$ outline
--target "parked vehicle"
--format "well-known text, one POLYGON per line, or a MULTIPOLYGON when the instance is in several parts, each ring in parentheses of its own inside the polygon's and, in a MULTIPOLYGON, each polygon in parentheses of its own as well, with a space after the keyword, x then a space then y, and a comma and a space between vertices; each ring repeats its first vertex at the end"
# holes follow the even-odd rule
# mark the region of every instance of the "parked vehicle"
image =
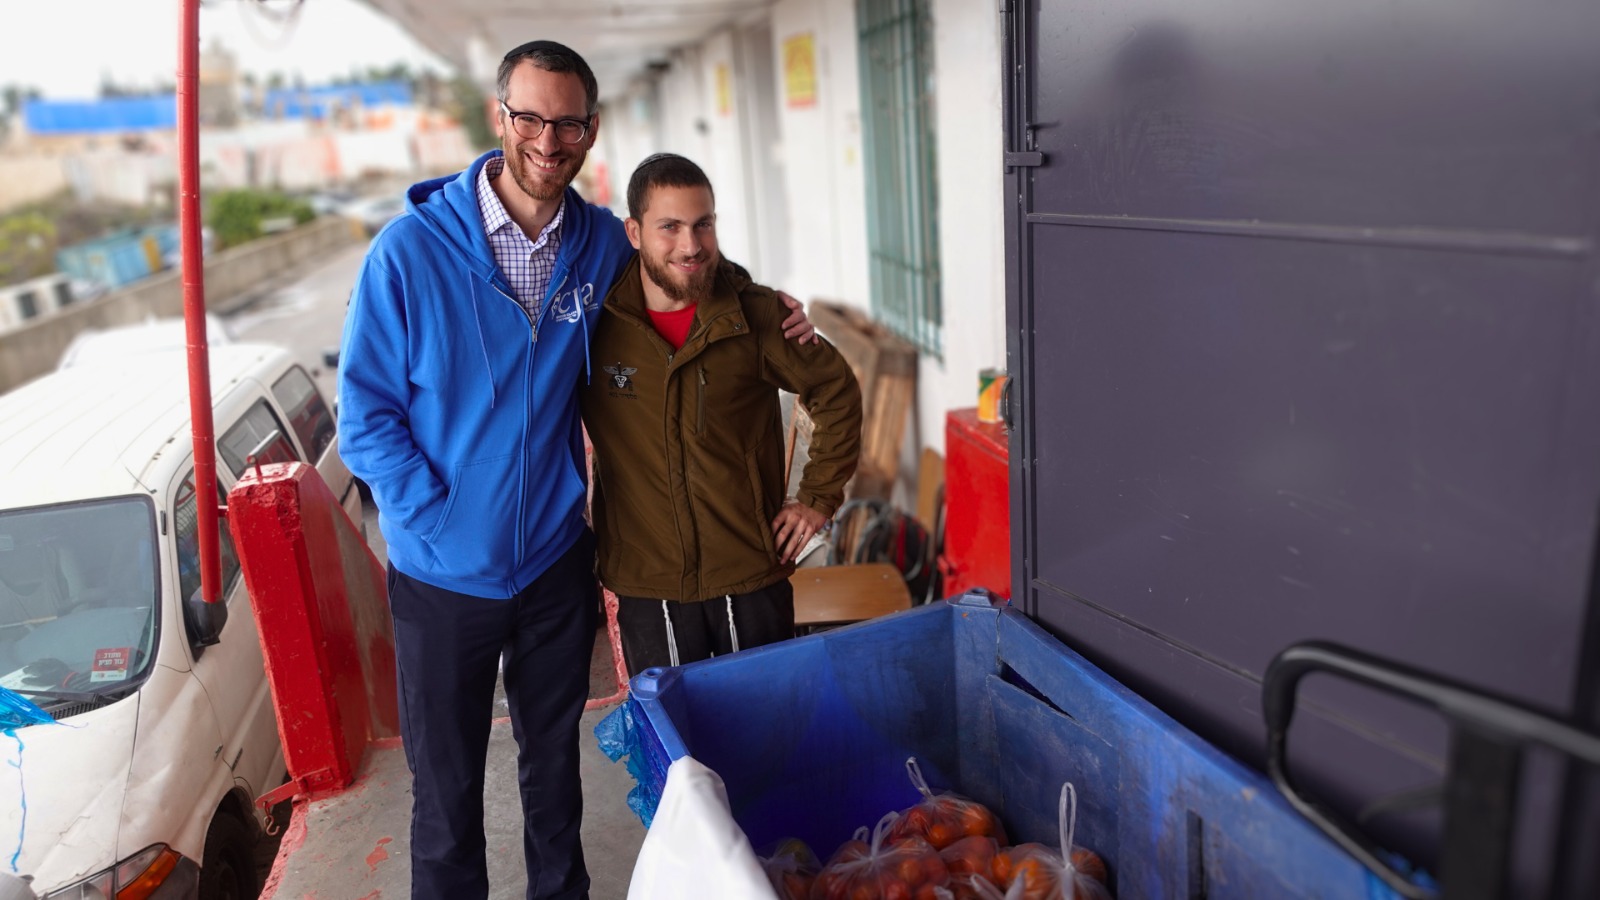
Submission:
MULTIPOLYGON (((40 896, 112 897, 136 879, 161 882, 161 897, 253 897, 259 887, 252 849, 259 831, 251 799, 282 782, 285 766, 253 613, 227 529, 221 535, 224 607, 199 600, 197 503, 191 444, 185 352, 117 356, 52 373, 0 397, 0 618, 0 685, 31 700, 57 722, 16 729, 15 774, 0 781, 0 842, 17 840, 15 868, 32 874, 40 896)), ((210 359, 217 445, 218 502, 252 463, 310 460, 358 524, 361 509, 353 480, 339 459, 333 415, 309 376, 283 348, 236 344, 212 347, 210 359)))
POLYGON ((306 201, 310 204, 312 209, 318 216, 339 214, 344 207, 357 199, 357 195, 350 191, 333 189, 313 193, 306 197, 306 201))
MULTIPOLYGON (((181 317, 163 319, 150 318, 141 323, 105 329, 87 329, 77 334, 63 353, 57 369, 65 369, 129 355, 170 352, 183 349, 187 343, 185 323, 181 317)), ((223 319, 207 314, 207 342, 212 346, 226 345, 234 341, 223 319)))
POLYGON ((357 223, 368 237, 372 236, 391 220, 405 212, 405 202, 403 197, 398 195, 382 195, 375 197, 363 198, 347 205, 343 209, 342 214, 357 223))

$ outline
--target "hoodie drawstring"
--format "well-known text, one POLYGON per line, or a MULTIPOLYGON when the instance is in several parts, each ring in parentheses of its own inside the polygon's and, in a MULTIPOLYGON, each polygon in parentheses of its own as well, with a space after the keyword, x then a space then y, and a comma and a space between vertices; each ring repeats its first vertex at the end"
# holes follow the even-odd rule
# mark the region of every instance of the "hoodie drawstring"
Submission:
POLYGON ((670 666, 679 666, 679 654, 669 608, 669 601, 664 599, 662 603, 669 649, 670 666))
POLYGON ((726 595, 728 620, 731 640, 732 652, 737 653, 740 649, 734 617, 733 602, 733 595, 726 595))
POLYGON ((478 294, 475 281, 469 283, 471 294, 471 303, 481 351, 485 364, 488 379, 491 401, 490 406, 492 410, 495 406, 496 396, 495 379, 487 348, 481 317, 478 306, 478 294))
MULTIPOLYGON (((589 330, 586 313, 586 303, 578 297, 578 304, 580 316, 580 328, 583 334, 583 344, 585 355, 585 385, 592 384, 591 378, 590 347, 592 336, 589 330)), ((575 291, 575 298, 578 296, 575 291)))

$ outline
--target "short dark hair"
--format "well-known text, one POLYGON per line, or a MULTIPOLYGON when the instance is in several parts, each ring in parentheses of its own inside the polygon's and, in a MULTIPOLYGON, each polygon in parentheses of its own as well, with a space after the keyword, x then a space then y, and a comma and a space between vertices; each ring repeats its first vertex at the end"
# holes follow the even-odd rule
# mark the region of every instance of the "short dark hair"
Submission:
POLYGON ((552 41, 540 41, 526 42, 507 53, 499 66, 497 80, 497 100, 507 102, 511 73, 524 61, 532 62, 539 69, 555 73, 572 73, 578 76, 586 92, 587 114, 592 116, 598 110, 598 85, 592 70, 580 55, 565 45, 552 41))
POLYGON ((680 155, 668 153, 657 153, 647 158, 638 165, 631 176, 627 191, 627 204, 630 218, 640 220, 647 206, 646 201, 651 190, 658 187, 704 187, 714 195, 711 183, 702 169, 692 161, 680 155))

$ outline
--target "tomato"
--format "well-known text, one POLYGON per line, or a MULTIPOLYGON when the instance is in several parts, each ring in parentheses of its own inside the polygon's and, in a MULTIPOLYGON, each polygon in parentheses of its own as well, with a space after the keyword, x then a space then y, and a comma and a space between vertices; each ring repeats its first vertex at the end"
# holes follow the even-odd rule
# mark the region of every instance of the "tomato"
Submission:
POLYGON ((926 883, 941 884, 948 880, 949 874, 948 870, 940 857, 934 853, 929 853, 922 858, 922 862, 926 883))
POLYGON ((838 863, 863 859, 870 854, 870 848, 865 842, 858 840, 851 840, 844 843, 829 860, 829 866, 832 867, 838 863))
POLYGON ((1012 881, 1014 862, 1010 850, 1004 850, 997 853, 991 864, 991 880, 999 887, 1008 887, 1012 881))
POLYGON ((810 900, 845 900, 844 887, 844 879, 836 873, 823 871, 812 884, 810 900))
POLYGON ((941 851, 940 856, 950 874, 981 874, 986 876, 990 873, 993 860, 999 848, 993 838, 974 834, 956 841, 941 851))
POLYGON ((1107 882, 1107 870, 1103 859, 1096 853, 1085 848, 1074 846, 1071 852, 1071 861, 1074 868, 1080 873, 1094 879, 1102 884, 1107 882))
POLYGON ((775 886, 781 900, 804 900, 809 897, 810 887, 810 879, 800 873, 790 872, 784 872, 778 878, 778 882, 775 886))

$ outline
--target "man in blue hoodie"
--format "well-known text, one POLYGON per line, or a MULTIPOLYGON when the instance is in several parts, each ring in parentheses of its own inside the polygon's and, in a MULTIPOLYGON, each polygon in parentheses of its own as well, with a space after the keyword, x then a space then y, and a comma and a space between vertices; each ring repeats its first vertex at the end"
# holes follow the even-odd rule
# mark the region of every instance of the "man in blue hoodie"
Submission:
MULTIPOLYGON (((389 554, 388 587, 395 633, 402 740, 414 781, 411 844, 412 895, 416 898, 484 898, 488 892, 482 800, 494 687, 500 658, 518 756, 529 898, 585 898, 589 883, 579 837, 581 810, 577 724, 585 703, 596 620, 595 539, 585 523, 585 457, 575 389, 590 368, 588 350, 602 300, 633 254, 622 224, 608 210, 588 204, 570 187, 599 128, 596 81, 583 58, 560 44, 538 40, 507 53, 499 69, 497 130, 503 145, 455 176, 423 182, 408 191, 407 210, 375 236, 355 287, 345 326, 339 378, 341 453, 372 491, 389 554)), ((783 325, 802 340, 812 331, 799 312, 783 325)))

